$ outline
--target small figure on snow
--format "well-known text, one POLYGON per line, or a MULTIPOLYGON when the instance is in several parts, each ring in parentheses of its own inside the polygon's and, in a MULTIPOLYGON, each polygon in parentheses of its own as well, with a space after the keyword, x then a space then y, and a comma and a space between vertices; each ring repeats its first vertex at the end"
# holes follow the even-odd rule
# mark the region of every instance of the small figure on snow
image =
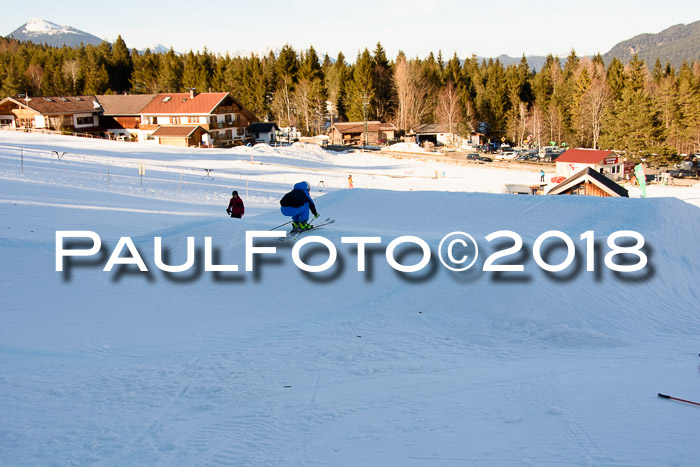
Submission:
POLYGON ((349 175, 348 178, 348 188, 350 189, 354 188, 353 182, 352 175, 349 175))
POLYGON ((545 174, 544 170, 541 170, 540 173, 540 182, 545 182, 545 174))
POLYGON ((309 215, 309 211, 314 214, 314 219, 319 216, 314 203, 310 196, 310 184, 306 181, 294 184, 294 189, 288 193, 284 195, 280 201, 281 211, 283 215, 292 217, 292 230, 300 230, 302 231, 311 229, 313 227, 308 223, 309 215))
POLYGON ((239 196, 237 191, 233 190, 232 193, 232 197, 226 210, 227 213, 233 218, 241 218, 244 214, 245 210, 244 208, 244 204, 242 200, 239 196))

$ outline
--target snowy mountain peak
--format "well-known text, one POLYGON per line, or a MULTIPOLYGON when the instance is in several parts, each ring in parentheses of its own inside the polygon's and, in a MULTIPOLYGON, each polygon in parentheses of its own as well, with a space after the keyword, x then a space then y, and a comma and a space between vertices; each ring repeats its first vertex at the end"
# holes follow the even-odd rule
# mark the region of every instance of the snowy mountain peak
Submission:
POLYGON ((8 37, 13 37, 21 41, 26 41, 41 44, 47 44, 51 46, 58 47, 66 46, 73 47, 85 44, 99 45, 103 39, 69 26, 64 26, 39 18, 32 18, 24 24, 8 35, 8 37))
POLYGON ((70 27, 62 26, 45 20, 40 18, 32 18, 23 27, 22 31, 27 34, 75 34, 80 32, 70 27))

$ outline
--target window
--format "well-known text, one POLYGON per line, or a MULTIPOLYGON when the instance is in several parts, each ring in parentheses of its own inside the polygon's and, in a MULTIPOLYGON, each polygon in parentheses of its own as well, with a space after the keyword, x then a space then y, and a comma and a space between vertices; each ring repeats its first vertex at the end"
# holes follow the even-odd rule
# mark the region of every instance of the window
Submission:
POLYGON ((180 117, 172 117, 171 119, 171 123, 174 125, 180 124, 181 120, 180 117))
POLYGON ((199 123, 199 118, 196 116, 188 116, 188 123, 199 123))
POLYGON ((88 117, 82 116, 84 117, 77 117, 76 121, 78 126, 79 125, 92 125, 93 123, 93 117, 91 116, 86 116, 88 117))
POLYGON ((214 114, 213 116, 210 116, 209 122, 212 123, 217 123, 217 118, 214 114))
POLYGON ((225 117, 225 122, 230 123, 232 121, 232 117, 231 114, 226 114, 225 117))
POLYGON ((171 96, 167 96, 163 98, 162 101, 163 102, 167 102, 171 100, 171 96))

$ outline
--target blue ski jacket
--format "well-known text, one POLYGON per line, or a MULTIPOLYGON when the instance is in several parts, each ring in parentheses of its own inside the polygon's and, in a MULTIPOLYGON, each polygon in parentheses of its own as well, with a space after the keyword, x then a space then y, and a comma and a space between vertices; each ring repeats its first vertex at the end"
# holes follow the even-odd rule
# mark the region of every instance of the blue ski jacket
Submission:
POLYGON ((317 214, 315 205, 308 192, 304 183, 297 183, 292 191, 284 195, 279 204, 283 207, 301 207, 307 202, 312 213, 316 216, 317 214))

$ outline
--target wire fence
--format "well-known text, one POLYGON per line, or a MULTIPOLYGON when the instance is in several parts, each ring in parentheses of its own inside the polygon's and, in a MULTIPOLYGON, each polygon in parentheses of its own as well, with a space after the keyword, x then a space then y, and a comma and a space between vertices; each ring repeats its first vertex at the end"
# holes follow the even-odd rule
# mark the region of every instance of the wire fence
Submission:
MULTIPOLYGON (((168 192, 182 199, 196 200, 208 204, 228 200, 232 189, 239 191, 255 205, 266 205, 280 196, 279 180, 266 180, 265 174, 255 169, 260 163, 251 163, 251 168, 235 168, 217 167, 221 161, 211 161, 213 166, 207 167, 204 160, 189 160, 170 161, 162 159, 152 160, 126 155, 122 157, 111 154, 84 154, 67 152, 63 149, 40 149, 18 145, 0 144, 0 177, 11 179, 17 175, 55 186, 60 185, 86 187, 106 185, 113 191, 142 195, 151 191, 156 196, 168 196, 168 192)), ((290 183, 297 178, 290 173, 290 183)))

